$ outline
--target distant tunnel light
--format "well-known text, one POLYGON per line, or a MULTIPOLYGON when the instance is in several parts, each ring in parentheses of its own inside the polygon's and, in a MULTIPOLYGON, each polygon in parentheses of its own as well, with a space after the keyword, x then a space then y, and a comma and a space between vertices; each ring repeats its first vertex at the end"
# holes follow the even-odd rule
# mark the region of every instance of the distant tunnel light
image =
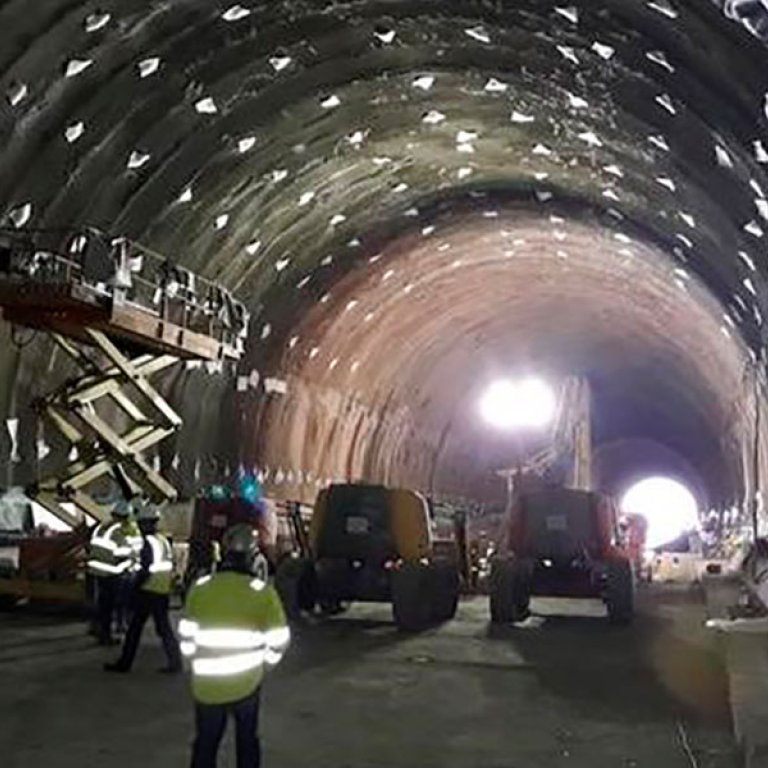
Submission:
POLYGON ((499 380, 491 384, 482 397, 480 403, 480 413, 484 421, 491 426, 499 429, 508 430, 543 427, 553 420, 556 409, 556 398, 550 387, 544 382, 535 378, 528 378, 517 381, 509 380, 499 380))
POLYGON ((698 507, 695 497, 687 487, 673 479, 659 476, 646 478, 633 485, 625 494, 621 502, 621 508, 624 513, 642 515, 648 521, 648 529, 646 547, 651 549, 670 542, 685 532, 697 528, 699 522, 698 507))

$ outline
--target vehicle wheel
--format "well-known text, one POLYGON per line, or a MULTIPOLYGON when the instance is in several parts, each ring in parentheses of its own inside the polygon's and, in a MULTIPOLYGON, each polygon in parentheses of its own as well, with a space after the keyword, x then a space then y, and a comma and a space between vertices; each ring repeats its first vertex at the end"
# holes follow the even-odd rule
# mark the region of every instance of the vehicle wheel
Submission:
POLYGON ((318 604, 322 614, 329 617, 343 614, 349 609, 349 603, 343 602, 339 600, 330 600, 320 599, 318 604))
POLYGON ((429 626, 433 613, 430 584, 434 581, 433 572, 430 568, 420 565, 407 563, 394 572, 392 578, 392 592, 393 614, 394 620, 400 630, 411 632, 421 631, 429 626))
POLYGON ((531 569, 530 564, 524 561, 504 560, 494 560, 491 567, 490 586, 490 602, 491 622, 496 623, 513 623, 524 620, 529 614, 529 610, 531 586, 531 569))
POLYGON ((315 593, 317 602, 324 615, 333 615, 343 611, 344 601, 357 596, 353 587, 354 583, 355 572, 345 560, 334 558, 321 558, 315 561, 315 593))
POLYGON ((8 594, 0 594, 0 611, 10 611, 16 608, 19 603, 19 599, 17 596, 8 594))
POLYGON ((608 562, 606 575, 607 579, 605 600, 610 622, 619 625, 626 625, 632 621, 634 614, 634 577, 630 561, 625 560, 617 560, 608 562))
POLYGON ((313 611, 316 603, 315 576, 314 567, 311 560, 303 558, 285 558, 278 567, 275 577, 275 586, 280 596, 289 619, 298 619, 302 611, 309 612, 313 611))
POLYGON ((432 610, 435 621, 442 622, 455 618, 458 606, 461 582, 458 570, 452 565, 436 565, 433 572, 433 589, 432 610))

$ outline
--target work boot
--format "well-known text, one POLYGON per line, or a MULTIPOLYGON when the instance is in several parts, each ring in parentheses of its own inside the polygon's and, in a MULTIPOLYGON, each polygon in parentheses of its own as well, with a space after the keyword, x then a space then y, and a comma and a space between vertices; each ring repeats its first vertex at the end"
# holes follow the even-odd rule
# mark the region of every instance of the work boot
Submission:
POLYGON ((118 661, 119 662, 108 663, 104 664, 104 671, 116 673, 126 673, 130 672, 130 668, 124 664, 118 661))
POLYGON ((169 675, 175 675, 180 674, 183 670, 180 665, 171 665, 160 668, 158 671, 159 673, 169 675))

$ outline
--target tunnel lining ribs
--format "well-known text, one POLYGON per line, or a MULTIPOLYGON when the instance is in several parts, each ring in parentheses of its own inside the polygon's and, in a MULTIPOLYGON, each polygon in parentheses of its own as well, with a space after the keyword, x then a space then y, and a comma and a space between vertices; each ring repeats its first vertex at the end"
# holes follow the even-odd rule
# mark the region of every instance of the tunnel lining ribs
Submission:
MULTIPOLYGON (((765 346, 768 125, 763 21, 755 4, 669 0, 540 2, 301 0, 225 7, 207 0, 150 3, 121 0, 95 15, 91 3, 53 0, 30 15, 26 0, 6 0, 0 7, 5 44, 0 55, 0 211, 9 227, 101 227, 177 256, 181 267, 219 281, 247 302, 254 318, 236 381, 215 366, 163 375, 160 382, 194 410, 185 440, 176 440, 180 479, 188 487, 204 482, 222 464, 257 466, 273 495, 309 501, 331 479, 365 479, 481 498, 493 497, 492 470, 509 463, 508 445, 477 432, 469 412, 477 380, 522 368, 587 377, 596 392, 596 442, 648 441, 677 455, 704 505, 742 502, 746 486, 742 445, 750 428, 750 399, 741 379, 765 346)), ((7 415, 14 413, 47 361, 47 346, 35 343, 18 358, 0 348, 0 370, 16 370, 12 391, 1 393, 7 415)), ((0 462, 12 476, 25 477, 34 461, 16 467, 0 444, 0 462)), ((628 469, 606 460, 602 479, 619 486, 628 469)), ((32 433, 22 430, 23 454, 34 454, 32 433)))

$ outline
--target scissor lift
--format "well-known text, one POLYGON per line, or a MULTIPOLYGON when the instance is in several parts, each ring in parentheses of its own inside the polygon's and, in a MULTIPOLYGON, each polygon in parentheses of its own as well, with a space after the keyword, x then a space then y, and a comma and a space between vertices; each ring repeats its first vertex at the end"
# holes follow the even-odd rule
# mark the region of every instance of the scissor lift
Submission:
POLYGON ((212 362, 237 361, 242 355, 249 319, 246 309, 221 286, 211 283, 147 249, 124 238, 112 238, 98 230, 65 231, 0 229, 0 307, 7 322, 45 332, 74 365, 78 372, 36 403, 39 414, 60 433, 69 446, 68 466, 40 479, 34 492, 37 501, 64 521, 76 527, 82 520, 70 511, 71 506, 97 520, 104 520, 108 511, 88 492, 93 483, 109 473, 130 493, 139 492, 156 502, 176 499, 176 488, 161 475, 149 457, 159 443, 179 429, 183 421, 150 380, 182 359, 212 362))

